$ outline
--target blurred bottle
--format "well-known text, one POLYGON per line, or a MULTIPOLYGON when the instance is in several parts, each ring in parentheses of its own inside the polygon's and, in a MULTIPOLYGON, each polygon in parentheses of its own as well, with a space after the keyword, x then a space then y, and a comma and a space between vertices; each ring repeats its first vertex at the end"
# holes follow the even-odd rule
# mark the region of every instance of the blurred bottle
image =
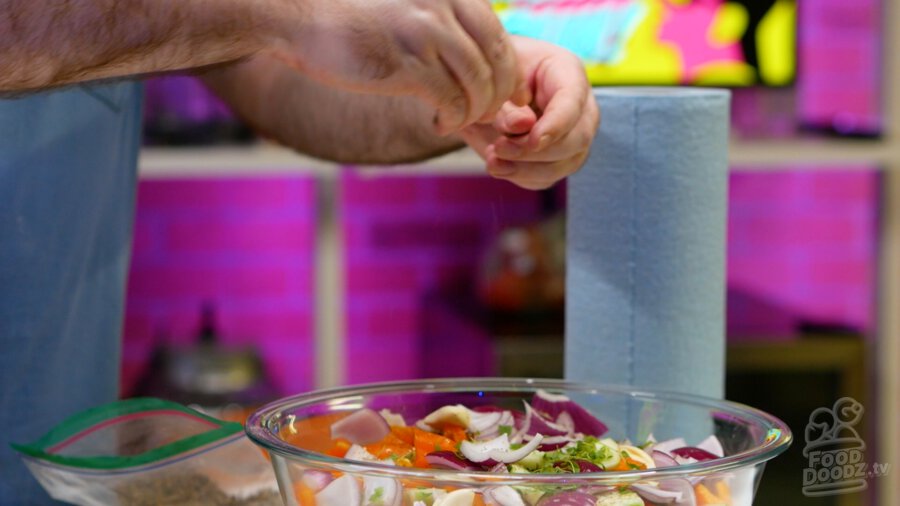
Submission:
POLYGON ((266 373, 262 359, 254 347, 228 345, 221 342, 214 306, 208 301, 201 306, 199 327, 193 342, 181 345, 158 344, 147 372, 137 388, 136 395, 160 397, 184 404, 196 405, 208 410, 219 410, 231 405, 248 406, 257 406, 275 399, 276 393, 266 373))

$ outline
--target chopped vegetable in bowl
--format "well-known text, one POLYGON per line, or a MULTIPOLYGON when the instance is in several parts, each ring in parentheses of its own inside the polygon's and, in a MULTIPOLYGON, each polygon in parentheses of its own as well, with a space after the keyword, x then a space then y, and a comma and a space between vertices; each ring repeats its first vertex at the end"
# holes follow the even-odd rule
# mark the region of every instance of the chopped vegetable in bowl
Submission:
MULTIPOLYGON (((502 405, 461 402, 442 404, 419 413, 407 404, 384 407, 379 403, 347 402, 354 408, 306 416, 277 411, 281 419, 294 418, 277 426, 279 445, 266 444, 247 426, 252 438, 270 450, 283 492, 288 484, 288 504, 315 506, 676 506, 750 506, 763 461, 746 442, 722 441, 715 433, 695 442, 679 438, 658 441, 650 434, 640 440, 612 437, 606 424, 589 410, 558 390, 535 388, 527 395, 516 392, 517 404, 501 395, 502 405), (744 449, 743 463, 740 449, 736 455, 726 454, 725 447, 744 449)), ((739 424, 741 437, 748 438, 747 420, 727 414, 739 424)), ((778 446, 785 448, 791 436, 779 437, 778 446)), ((755 443, 763 446, 772 444, 771 435, 755 443)), ((716 411, 709 409, 704 414, 714 416, 716 411)))

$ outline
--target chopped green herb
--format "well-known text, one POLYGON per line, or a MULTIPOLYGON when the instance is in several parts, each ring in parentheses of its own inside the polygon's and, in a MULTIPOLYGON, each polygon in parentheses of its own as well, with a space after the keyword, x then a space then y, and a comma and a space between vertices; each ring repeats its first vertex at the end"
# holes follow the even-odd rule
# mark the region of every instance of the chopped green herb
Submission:
POLYGON ((384 491, 383 487, 377 487, 374 491, 369 498, 369 503, 375 506, 380 506, 384 504, 384 491))
POLYGON ((498 430, 500 434, 504 434, 509 435, 511 434, 513 429, 512 426, 506 425, 500 425, 498 430))
POLYGON ((612 449, 601 443, 597 438, 589 436, 556 450, 544 453, 539 464, 534 467, 533 472, 546 474, 567 473, 575 473, 580 472, 579 460, 584 460, 605 468, 602 462, 607 462, 616 456, 612 449))

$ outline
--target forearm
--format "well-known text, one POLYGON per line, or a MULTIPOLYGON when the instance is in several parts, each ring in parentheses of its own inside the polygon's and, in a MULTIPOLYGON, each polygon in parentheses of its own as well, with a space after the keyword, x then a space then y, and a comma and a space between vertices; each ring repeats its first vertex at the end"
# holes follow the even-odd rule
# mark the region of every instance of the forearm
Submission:
POLYGON ((284 6, 301 3, 273 0, 0 0, 0 91, 13 91, 45 88, 80 81, 175 70, 214 64, 248 56, 266 47, 280 20, 276 14, 284 17, 284 6))
POLYGON ((462 147, 462 141, 456 136, 440 137, 433 132, 434 109, 413 98, 357 94, 324 86, 266 56, 261 56, 245 62, 205 72, 203 77, 208 86, 229 103, 241 117, 264 135, 296 150, 319 158, 345 163, 374 163, 387 164, 421 161, 462 147))

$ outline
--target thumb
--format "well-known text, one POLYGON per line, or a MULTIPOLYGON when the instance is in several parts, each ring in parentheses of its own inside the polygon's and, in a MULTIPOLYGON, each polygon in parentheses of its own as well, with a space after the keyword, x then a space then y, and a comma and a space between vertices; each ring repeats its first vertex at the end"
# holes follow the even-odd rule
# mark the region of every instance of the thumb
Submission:
POLYGON ((496 130, 503 135, 511 136, 528 134, 536 122, 537 117, 534 111, 528 106, 519 106, 515 105, 511 102, 507 101, 495 117, 493 125, 496 130))

